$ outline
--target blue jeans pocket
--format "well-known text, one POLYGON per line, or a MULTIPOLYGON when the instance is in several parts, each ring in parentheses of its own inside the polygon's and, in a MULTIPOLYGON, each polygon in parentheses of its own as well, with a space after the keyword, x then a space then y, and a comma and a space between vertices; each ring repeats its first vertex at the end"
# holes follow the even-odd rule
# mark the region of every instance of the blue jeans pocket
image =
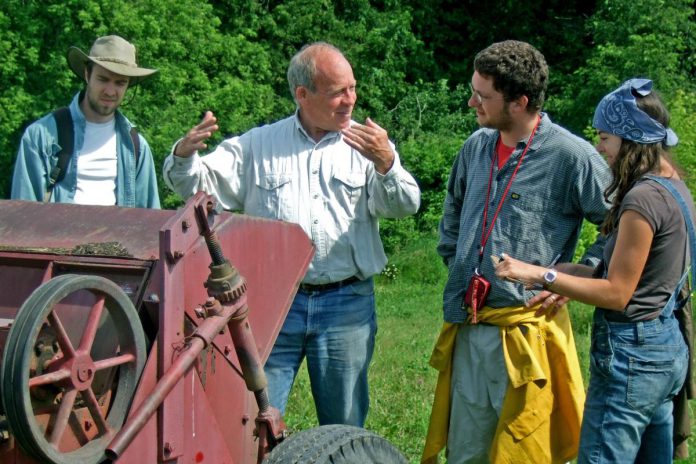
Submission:
POLYGON ((369 296, 374 294, 374 285, 372 277, 364 280, 356 282, 350 285, 350 289, 353 295, 360 296, 369 296))
POLYGON ((673 379, 674 360, 647 361, 645 360, 629 359, 629 366, 627 388, 627 402, 635 411, 645 414, 652 414, 656 407, 664 401, 671 391, 673 383, 673 379))

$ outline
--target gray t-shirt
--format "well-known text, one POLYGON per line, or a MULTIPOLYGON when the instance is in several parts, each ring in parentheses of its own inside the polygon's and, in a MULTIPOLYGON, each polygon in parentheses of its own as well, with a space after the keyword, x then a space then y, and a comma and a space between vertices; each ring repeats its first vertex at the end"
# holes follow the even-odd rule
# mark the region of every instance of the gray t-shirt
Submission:
MULTIPOLYGON (((623 322, 655 319, 669 299, 686 268, 688 256, 688 237, 682 213, 677 202, 671 193, 657 183, 646 179, 638 182, 625 196, 620 208, 619 217, 627 210, 635 211, 645 218, 654 232, 653 240, 646 264, 635 291, 628 304, 623 312, 607 310, 605 314, 609 320, 623 322)), ((693 221, 696 216, 692 197, 683 180, 670 180, 685 200, 690 210, 693 221)), ((608 239, 604 252, 604 262, 609 263, 612 257, 618 233, 618 227, 608 239)))

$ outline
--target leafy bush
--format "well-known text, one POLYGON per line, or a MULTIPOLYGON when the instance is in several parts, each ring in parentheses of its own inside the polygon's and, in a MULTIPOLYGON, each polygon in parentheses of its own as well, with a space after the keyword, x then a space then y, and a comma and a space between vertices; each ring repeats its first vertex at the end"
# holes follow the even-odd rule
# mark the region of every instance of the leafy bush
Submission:
MULTIPOLYGON (((149 141, 159 167, 175 141, 197 122, 204 110, 214 110, 221 128, 208 145, 218 144, 222 138, 283 117, 295 110, 285 78, 288 59, 305 43, 324 39, 343 49, 355 68, 359 98, 354 117, 361 122, 368 116, 387 129, 401 155, 404 166, 415 176, 422 190, 422 208, 414 218, 383 222, 382 232, 388 249, 393 251, 422 233, 436 230, 451 164, 464 140, 476 128, 475 113, 467 107, 468 86, 474 54, 496 40, 514 38, 535 44, 546 56, 552 72, 547 109, 554 120, 579 133, 587 126, 597 100, 625 78, 635 75, 650 75, 665 95, 673 114, 674 126, 682 141, 675 155, 694 182, 696 130, 693 122, 696 74, 696 34, 692 3, 687 0, 639 1, 585 2, 572 0, 541 5, 532 1, 501 2, 478 9, 454 1, 374 0, 275 0, 259 2, 244 0, 179 0, 175 5, 165 0, 3 0, 0 4, 0 54, 0 173, 0 198, 8 198, 13 160, 24 125, 68 102, 83 84, 68 68, 64 55, 73 44, 86 51, 99 35, 118 34, 136 44, 141 65, 160 69, 159 75, 130 90, 122 109, 149 141), (517 20, 524 13, 541 19, 533 23, 517 20)), ((183 202, 160 181, 160 194, 164 207, 174 208, 183 202)))
POLYGON ((686 171, 687 183, 693 191, 696 187, 696 117, 696 92, 680 89, 675 91, 668 105, 671 115, 671 126, 675 132, 679 137, 679 144, 673 150, 677 163, 686 171))

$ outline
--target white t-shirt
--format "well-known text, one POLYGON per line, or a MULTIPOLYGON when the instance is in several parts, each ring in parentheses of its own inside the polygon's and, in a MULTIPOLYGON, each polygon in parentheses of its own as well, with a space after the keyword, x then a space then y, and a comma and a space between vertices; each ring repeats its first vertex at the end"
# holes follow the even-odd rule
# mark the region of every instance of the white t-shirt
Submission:
POLYGON ((117 151, 115 124, 115 118, 110 121, 102 124, 86 122, 83 148, 77 159, 77 182, 74 203, 78 204, 101 205, 115 205, 116 201, 117 151))

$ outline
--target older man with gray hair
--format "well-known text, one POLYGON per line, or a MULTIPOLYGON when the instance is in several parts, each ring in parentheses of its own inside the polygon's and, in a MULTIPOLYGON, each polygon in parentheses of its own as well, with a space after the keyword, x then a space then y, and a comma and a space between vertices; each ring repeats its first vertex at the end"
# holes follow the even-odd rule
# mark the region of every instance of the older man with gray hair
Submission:
POLYGON ((186 198, 201 190, 215 196, 224 208, 262 217, 283 220, 299 224, 314 242, 315 254, 265 366, 272 405, 283 412, 294 380, 302 361, 306 358, 319 424, 345 424, 363 426, 369 407, 367 373, 374 347, 376 324, 373 276, 383 269, 387 261, 378 230, 378 217, 399 218, 415 213, 420 205, 420 191, 413 177, 402 167, 398 155, 385 130, 368 118, 363 126, 350 119, 357 98, 356 84, 351 65, 337 48, 327 43, 320 42, 306 45, 291 59, 287 73, 290 90, 297 104, 295 114, 273 124, 255 128, 239 136, 225 140, 209 154, 200 157, 198 151, 206 148, 205 141, 219 128, 211 111, 177 143, 164 164, 164 179, 175 192, 186 198))

